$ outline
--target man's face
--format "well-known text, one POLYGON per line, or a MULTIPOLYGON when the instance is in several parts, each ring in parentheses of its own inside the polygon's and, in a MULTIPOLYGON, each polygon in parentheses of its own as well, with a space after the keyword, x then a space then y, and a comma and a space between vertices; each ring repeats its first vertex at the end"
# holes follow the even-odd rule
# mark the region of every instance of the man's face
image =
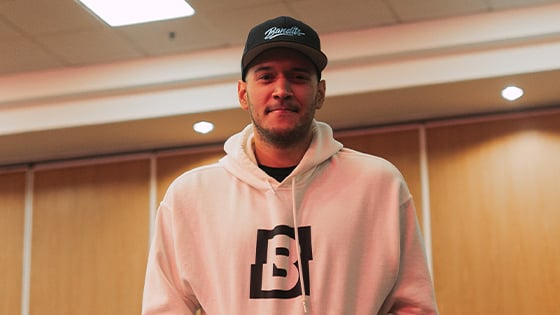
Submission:
POLYGON ((325 81, 318 82, 318 75, 312 62, 302 54, 292 49, 272 49, 262 53, 251 64, 247 72, 246 80, 238 82, 238 96, 241 107, 249 112, 258 137, 272 145, 286 147, 301 141, 306 141, 311 132, 310 127, 315 114, 315 110, 320 108, 323 104, 325 92, 325 81))

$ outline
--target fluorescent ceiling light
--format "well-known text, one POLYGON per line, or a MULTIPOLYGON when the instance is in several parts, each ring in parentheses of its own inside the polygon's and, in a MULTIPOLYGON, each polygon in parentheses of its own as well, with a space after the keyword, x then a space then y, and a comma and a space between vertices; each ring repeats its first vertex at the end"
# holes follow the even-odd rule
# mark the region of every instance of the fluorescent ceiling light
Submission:
POLYGON ((78 0, 104 21, 113 27, 177 18, 182 17, 194 15, 194 9, 184 0, 78 0))
POLYGON ((507 100, 512 101, 514 101, 520 98, 524 93, 522 89, 515 86, 508 86, 502 90, 502 97, 507 100))

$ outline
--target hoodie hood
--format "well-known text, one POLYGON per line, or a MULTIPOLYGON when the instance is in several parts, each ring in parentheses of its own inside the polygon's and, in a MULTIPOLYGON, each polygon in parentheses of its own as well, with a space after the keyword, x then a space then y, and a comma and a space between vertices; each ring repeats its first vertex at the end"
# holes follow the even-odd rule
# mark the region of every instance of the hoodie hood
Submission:
POLYGON ((290 180, 294 177, 298 177, 298 182, 302 181, 300 178, 311 173, 318 166, 342 149, 343 145, 334 139, 332 130, 329 125, 314 120, 312 126, 313 137, 309 147, 301 161, 294 170, 282 183, 278 183, 258 167, 257 161, 252 148, 254 133, 253 125, 249 124, 240 132, 232 136, 225 142, 224 149, 227 155, 218 162, 236 177, 242 181, 258 189, 266 189, 275 188, 290 180))

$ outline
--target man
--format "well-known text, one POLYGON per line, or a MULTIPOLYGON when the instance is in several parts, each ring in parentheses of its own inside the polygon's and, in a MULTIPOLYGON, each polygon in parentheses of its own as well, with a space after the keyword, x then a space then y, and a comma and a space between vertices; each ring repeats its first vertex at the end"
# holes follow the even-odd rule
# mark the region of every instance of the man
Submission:
POLYGON ((289 17, 279 17, 258 25, 249 33, 242 59, 242 79, 238 83, 238 96, 241 107, 249 113, 252 123, 225 143, 226 156, 215 164, 195 169, 180 176, 170 187, 158 211, 154 238, 148 262, 142 314, 194 314, 198 308, 205 314, 437 314, 435 299, 411 196, 401 175, 394 166, 382 159, 345 148, 333 138, 331 127, 314 119, 315 111, 323 106, 326 84, 320 77, 328 58, 321 52, 319 37, 308 25, 289 17))

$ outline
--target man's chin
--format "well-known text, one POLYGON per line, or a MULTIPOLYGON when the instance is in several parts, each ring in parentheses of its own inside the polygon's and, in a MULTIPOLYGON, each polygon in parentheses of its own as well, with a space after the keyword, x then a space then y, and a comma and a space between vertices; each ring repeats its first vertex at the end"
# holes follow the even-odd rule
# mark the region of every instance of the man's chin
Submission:
POLYGON ((266 130, 259 130, 259 132, 265 141, 273 145, 280 147, 289 147, 302 141, 305 137, 305 132, 300 128, 271 128, 266 130))

